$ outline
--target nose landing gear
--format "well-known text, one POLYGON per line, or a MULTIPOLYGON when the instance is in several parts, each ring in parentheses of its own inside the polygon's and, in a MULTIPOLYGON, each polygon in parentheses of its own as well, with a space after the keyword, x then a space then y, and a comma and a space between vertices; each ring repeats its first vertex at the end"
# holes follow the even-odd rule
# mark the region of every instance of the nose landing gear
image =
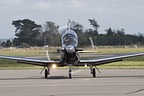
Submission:
POLYGON ((69 77, 71 80, 72 76, 72 64, 69 64, 69 77))

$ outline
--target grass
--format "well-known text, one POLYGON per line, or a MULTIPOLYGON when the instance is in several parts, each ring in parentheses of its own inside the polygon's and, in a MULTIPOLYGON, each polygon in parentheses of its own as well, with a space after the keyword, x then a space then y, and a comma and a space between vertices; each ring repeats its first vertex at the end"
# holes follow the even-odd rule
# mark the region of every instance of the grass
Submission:
POLYGON ((139 68, 144 68, 144 62, 142 61, 124 61, 120 62, 117 62, 103 65, 101 66, 97 66, 100 68, 130 68, 135 69, 137 68, 141 69, 139 68))
POLYGON ((100 54, 116 54, 129 53, 142 52, 144 52, 144 48, 109 48, 105 49, 96 49, 100 51, 99 55, 100 54))
MULTIPOLYGON (((144 56, 140 56, 142 57, 135 57, 124 59, 125 60, 121 62, 117 62, 104 65, 98 66, 98 68, 144 68, 144 56)), ((33 48, 31 49, 4 49, 0 50, 0 55, 15 56, 34 57, 45 57, 45 54, 39 54, 39 52, 46 51, 42 48, 33 48)), ((131 53, 140 52, 144 52, 144 48, 109 48, 103 49, 105 48, 98 48, 100 49, 95 49, 97 52, 97 50, 101 52, 99 53, 90 53, 93 54, 114 54, 131 53)), ((32 65, 22 64, 18 63, 15 61, 0 59, 0 69, 29 69, 42 68, 40 67, 36 67, 32 65)), ((50 47, 49 50, 51 52, 53 52, 57 49, 54 47, 50 47)), ((56 55, 50 55, 55 58, 53 59, 58 58, 54 56, 56 55)), ((90 50, 93 51, 93 50, 86 48, 86 50, 90 50)), ((85 54, 87 54, 86 52, 85 54)))

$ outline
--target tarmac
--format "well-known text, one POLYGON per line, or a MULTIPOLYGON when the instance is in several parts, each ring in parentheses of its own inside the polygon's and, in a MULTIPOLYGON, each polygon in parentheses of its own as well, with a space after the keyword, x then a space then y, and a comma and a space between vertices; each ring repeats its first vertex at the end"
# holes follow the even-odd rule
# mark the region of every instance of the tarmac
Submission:
POLYGON ((68 69, 53 69, 52 68, 50 77, 47 79, 44 78, 43 74, 39 74, 41 70, 0 70, 0 96, 144 96, 144 69, 100 69, 101 73, 97 73, 97 78, 93 78, 91 74, 89 69, 75 69, 73 74, 73 78, 71 79, 68 78, 68 69))

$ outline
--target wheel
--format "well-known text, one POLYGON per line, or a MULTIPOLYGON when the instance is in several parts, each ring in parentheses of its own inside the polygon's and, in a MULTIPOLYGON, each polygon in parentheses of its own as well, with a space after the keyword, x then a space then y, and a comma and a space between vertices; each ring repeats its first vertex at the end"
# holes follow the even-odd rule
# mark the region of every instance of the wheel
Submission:
POLYGON ((45 69, 45 78, 48 78, 48 71, 49 70, 45 69))
POLYGON ((69 77, 71 80, 72 77, 72 73, 70 69, 69 71, 69 77))
POLYGON ((93 68, 92 72, 93 74, 94 79, 96 77, 96 73, 95 68, 93 68))

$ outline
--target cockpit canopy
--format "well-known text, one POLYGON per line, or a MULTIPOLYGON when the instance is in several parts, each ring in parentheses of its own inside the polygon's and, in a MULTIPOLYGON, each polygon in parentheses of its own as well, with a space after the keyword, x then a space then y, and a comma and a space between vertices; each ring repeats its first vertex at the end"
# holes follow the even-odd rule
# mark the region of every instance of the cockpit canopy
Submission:
POLYGON ((74 45, 72 46, 77 47, 78 43, 78 38, 76 33, 72 30, 68 30, 64 32, 61 39, 62 41, 62 47, 64 48, 69 45, 74 45))

